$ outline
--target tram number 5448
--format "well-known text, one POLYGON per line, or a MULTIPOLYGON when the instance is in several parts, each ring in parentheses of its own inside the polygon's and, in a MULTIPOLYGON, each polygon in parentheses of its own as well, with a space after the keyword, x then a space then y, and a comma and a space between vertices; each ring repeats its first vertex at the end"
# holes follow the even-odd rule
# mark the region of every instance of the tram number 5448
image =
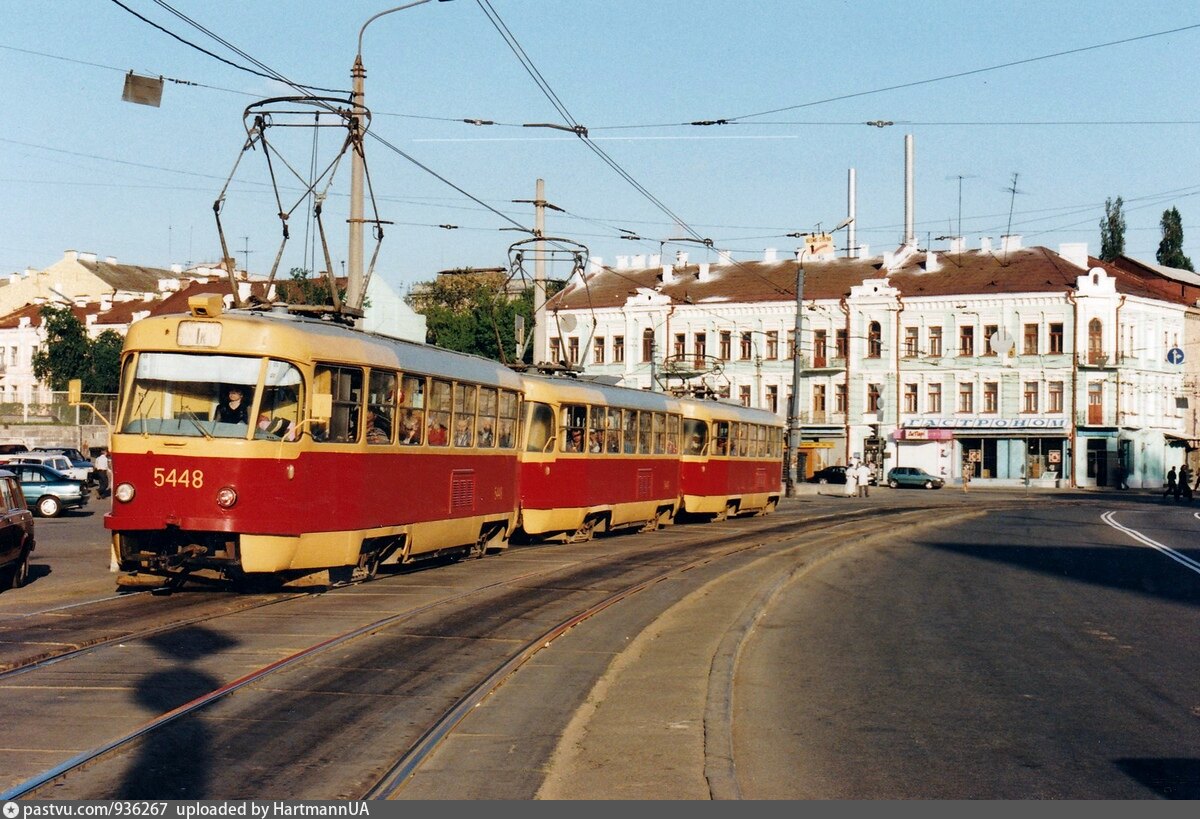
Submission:
POLYGON ((203 471, 198 469, 184 469, 178 470, 173 468, 168 470, 164 467, 155 467, 153 475, 155 487, 162 487, 168 485, 175 487, 202 488, 204 480, 203 471))

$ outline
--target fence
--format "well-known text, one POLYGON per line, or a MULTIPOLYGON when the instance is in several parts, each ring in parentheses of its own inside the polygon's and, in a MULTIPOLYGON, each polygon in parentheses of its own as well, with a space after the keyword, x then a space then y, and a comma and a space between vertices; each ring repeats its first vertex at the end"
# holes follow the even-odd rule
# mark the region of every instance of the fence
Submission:
POLYGON ((0 402, 0 442, 23 442, 32 449, 40 446, 63 445, 74 446, 86 451, 108 445, 108 424, 115 420, 117 398, 116 394, 84 394, 81 399, 92 406, 70 405, 66 391, 49 393, 48 401, 0 402))

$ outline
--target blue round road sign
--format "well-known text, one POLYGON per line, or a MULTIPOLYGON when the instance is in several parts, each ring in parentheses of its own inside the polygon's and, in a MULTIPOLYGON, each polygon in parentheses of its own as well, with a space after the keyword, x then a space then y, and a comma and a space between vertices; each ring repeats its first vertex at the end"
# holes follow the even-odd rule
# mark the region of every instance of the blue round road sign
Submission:
POLYGON ((1167 359, 1170 364, 1182 364, 1184 360, 1184 353, 1182 349, 1178 347, 1172 347, 1167 354, 1167 359))

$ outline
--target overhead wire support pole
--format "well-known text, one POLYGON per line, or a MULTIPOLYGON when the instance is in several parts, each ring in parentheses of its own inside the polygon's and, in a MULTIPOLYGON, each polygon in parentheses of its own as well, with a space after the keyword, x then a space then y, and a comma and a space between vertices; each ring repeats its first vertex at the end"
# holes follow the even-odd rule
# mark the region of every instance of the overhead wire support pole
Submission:
POLYGON ((534 204, 535 208, 535 223, 534 234, 536 238, 533 308, 533 363, 536 367, 540 358, 545 359, 547 348, 547 337, 545 315, 546 290, 545 267, 545 212, 547 208, 561 212, 564 210, 547 202, 545 198, 545 182, 539 177, 536 181, 535 200, 512 200, 516 203, 534 204))
POLYGON ((385 15, 424 4, 431 0, 414 0, 408 3, 382 11, 368 18, 359 30, 356 55, 352 69, 351 117, 356 144, 351 157, 351 172, 349 230, 347 254, 348 258, 346 301, 351 307, 360 308, 363 300, 363 244, 365 163, 362 151, 364 132, 366 127, 364 82, 366 74, 362 61, 362 43, 365 30, 375 20, 385 15))

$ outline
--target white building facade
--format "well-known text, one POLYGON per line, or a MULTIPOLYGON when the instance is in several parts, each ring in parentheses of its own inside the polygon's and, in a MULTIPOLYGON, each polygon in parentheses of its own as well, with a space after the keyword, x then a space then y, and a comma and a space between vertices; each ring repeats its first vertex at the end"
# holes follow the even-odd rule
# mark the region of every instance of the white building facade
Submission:
MULTIPOLYGON (((829 254, 804 259, 798 419, 804 472, 862 457, 882 475, 893 466, 918 466, 952 481, 970 480, 1000 485, 1160 487, 1167 468, 1183 463, 1197 437, 1195 388, 1200 335, 1200 277, 1123 259, 1110 264, 1087 256, 1086 247, 1022 248, 1018 237, 1004 237, 1000 247, 965 250, 959 241, 941 254, 908 246, 878 258, 838 259, 829 254)), ((593 267, 585 284, 577 279, 548 303, 547 348, 534 358, 576 364, 586 373, 644 389, 704 388, 787 418, 793 378, 797 261, 778 261, 770 251, 763 261, 689 265, 681 253, 676 265, 593 267)))

